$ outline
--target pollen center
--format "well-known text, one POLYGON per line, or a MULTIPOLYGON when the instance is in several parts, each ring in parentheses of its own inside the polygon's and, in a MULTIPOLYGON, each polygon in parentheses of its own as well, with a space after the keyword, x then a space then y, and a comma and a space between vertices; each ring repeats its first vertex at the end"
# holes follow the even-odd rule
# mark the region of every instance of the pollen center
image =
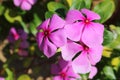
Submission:
POLYGON ((89 19, 85 19, 84 21, 86 25, 87 24, 90 22, 89 19))
POLYGON ((61 77, 64 77, 62 78, 66 77, 66 73, 65 72, 62 72, 60 73, 61 77))
POLYGON ((44 35, 47 36, 49 35, 49 30, 45 30, 47 31, 44 31, 44 35))

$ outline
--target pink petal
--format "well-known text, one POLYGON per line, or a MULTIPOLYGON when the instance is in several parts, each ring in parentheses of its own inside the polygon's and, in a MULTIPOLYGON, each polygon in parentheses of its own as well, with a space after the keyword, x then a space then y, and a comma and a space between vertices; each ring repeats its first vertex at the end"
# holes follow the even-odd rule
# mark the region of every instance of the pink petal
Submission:
POLYGON ((19 35, 14 27, 13 26, 10 30, 11 34, 12 33, 15 40, 18 40, 20 36, 19 35))
POLYGON ((60 76, 57 76, 53 77, 53 80, 62 80, 64 79, 60 76))
POLYGON ((51 33, 49 38, 50 38, 53 43, 58 47, 60 47, 66 44, 67 40, 66 35, 64 29, 60 29, 56 31, 51 33))
POLYGON ((29 3, 33 5, 34 4, 36 4, 34 3, 38 0, 27 0, 29 3))
POLYGON ((58 60, 58 65, 61 70, 63 71, 69 66, 70 62, 68 61, 66 61, 62 58, 60 58, 59 62, 58 60))
MULTIPOLYGON (((93 25, 89 24, 87 25, 86 25, 83 32, 82 37, 81 39, 83 43, 90 47, 97 44, 101 44, 102 42, 103 36, 101 36, 97 33, 96 32, 91 26, 93 25)), ((98 32, 99 32, 99 31, 98 30, 98 32)), ((102 34, 102 33, 101 32, 101 34, 102 34)))
POLYGON ((54 14, 51 19, 50 24, 50 30, 53 31, 57 29, 63 28, 65 24, 65 21, 57 15, 55 14, 54 14))
POLYGON ((78 44, 74 42, 70 41, 68 41, 67 44, 62 47, 61 46, 61 51, 63 59, 69 61, 71 61, 74 56, 79 52, 81 51, 81 46, 78 44))
POLYGON ((93 78, 97 73, 97 68, 94 66, 92 66, 91 69, 89 76, 89 79, 93 79, 93 78))
POLYGON ((79 75, 73 71, 73 70, 72 66, 69 66, 69 68, 67 72, 67 75, 72 78, 74 78, 69 80, 76 80, 76 78, 80 78, 80 75, 79 75))
POLYGON ((83 24, 80 22, 77 23, 69 24, 65 26, 66 34, 69 39, 75 41, 79 41, 81 36, 84 25, 85 24, 83 24))
POLYGON ((44 41, 41 46, 40 46, 46 56, 49 58, 51 57, 56 53, 57 47, 48 40, 48 38, 44 38, 44 41))
POLYGON ((22 41, 20 43, 20 48, 24 48, 24 49, 29 47, 29 42, 26 40, 22 41))
POLYGON ((44 36, 43 33, 39 32, 38 31, 36 38, 39 48, 41 49, 40 46, 42 45, 44 36))
POLYGON ((91 23, 90 27, 94 30, 97 35, 98 35, 100 43, 104 42, 103 41, 103 37, 104 29, 104 25, 103 25, 99 23, 97 23, 91 22, 91 23))
POLYGON ((95 20, 99 20, 100 18, 100 16, 96 13, 87 9, 82 9, 81 12, 85 14, 87 17, 87 19, 92 20, 90 21, 95 20))
POLYGON ((60 71, 60 69, 58 65, 56 64, 52 64, 51 67, 51 74, 58 74, 60 71))
POLYGON ((103 48, 102 45, 97 45, 95 46, 94 46, 91 48, 89 53, 88 54, 89 59, 92 65, 94 65, 101 60, 103 48))
POLYGON ((23 1, 21 5, 21 9, 24 10, 30 10, 32 6, 32 5, 27 2, 28 1, 23 1))
POLYGON ((72 23, 78 20, 82 20, 84 17, 79 10, 69 10, 67 14, 66 19, 65 19, 67 23, 72 23))
POLYGON ((5 78, 1 77, 0 76, 0 80, 5 80, 5 78))
POLYGON ((28 51, 23 49, 19 49, 18 54, 18 55, 23 56, 28 56, 28 51))
POLYGON ((15 5, 16 6, 20 6, 20 4, 21 4, 23 0, 13 0, 13 1, 15 5))
POLYGON ((73 69, 75 72, 76 73, 84 74, 90 72, 91 66, 87 56, 87 53, 83 52, 81 54, 73 60, 72 65, 73 69))
POLYGON ((37 27, 38 30, 43 29, 44 30, 48 29, 48 24, 49 26, 50 19, 48 19, 46 20, 37 27))

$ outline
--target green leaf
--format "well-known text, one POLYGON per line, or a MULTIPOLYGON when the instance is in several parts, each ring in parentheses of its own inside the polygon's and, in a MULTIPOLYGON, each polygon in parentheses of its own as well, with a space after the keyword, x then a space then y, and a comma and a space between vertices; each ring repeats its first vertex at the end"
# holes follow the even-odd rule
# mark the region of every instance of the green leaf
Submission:
POLYGON ((106 45, 112 42, 114 38, 114 37, 112 32, 107 30, 106 28, 104 31, 104 38, 103 45, 106 45))
POLYGON ((56 2, 51 1, 51 3, 50 1, 47 5, 48 10, 54 12, 58 9, 62 8, 66 9, 66 8, 63 4, 56 2))
POLYGON ((4 6, 0 4, 0 14, 1 16, 4 12, 5 8, 4 6))
POLYGON ((92 0, 84 0, 85 4, 85 8, 90 9, 92 2, 92 0))
POLYGON ((112 80, 116 80, 116 78, 113 70, 111 66, 105 66, 103 69, 104 74, 106 75, 107 79, 112 80))
POLYGON ((71 7, 69 8, 72 9, 78 9, 79 10, 83 8, 86 8, 90 9, 92 1, 93 0, 73 0, 72 3, 71 7))
POLYGON ((19 76, 17 80, 32 80, 27 74, 23 74, 19 76))
POLYGON ((113 0, 104 0, 104 1, 95 6, 93 10, 94 11, 100 15, 101 16, 101 20, 100 18, 99 22, 103 23, 109 19, 112 15, 115 9, 115 5, 113 0))
POLYGON ((14 23, 16 21, 21 22, 22 21, 22 17, 20 16, 19 15, 14 17, 10 16, 9 12, 10 14, 10 10, 8 9, 7 9, 4 14, 4 15, 6 19, 7 20, 11 23, 14 23))
POLYGON ((14 76, 13 72, 9 69, 7 64, 4 64, 3 67, 4 67, 6 74, 7 72, 7 78, 6 76, 5 80, 14 80, 14 76))
POLYGON ((51 16, 55 13, 51 11, 47 11, 45 14, 45 19, 47 19, 51 17, 53 17, 51 16))
POLYGON ((71 7, 69 8, 71 9, 75 9, 80 10, 78 9, 84 8, 85 4, 84 0, 73 0, 72 3, 71 7))
POLYGON ((34 19, 33 20, 30 24, 30 27, 29 28, 31 33, 35 36, 37 32, 37 29, 36 29, 40 24, 42 22, 38 15, 35 13, 34 15, 34 19))

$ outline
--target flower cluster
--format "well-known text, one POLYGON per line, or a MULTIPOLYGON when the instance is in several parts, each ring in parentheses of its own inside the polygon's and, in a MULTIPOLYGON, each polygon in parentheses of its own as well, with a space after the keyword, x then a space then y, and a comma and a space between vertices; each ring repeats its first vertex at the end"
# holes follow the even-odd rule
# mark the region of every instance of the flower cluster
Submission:
POLYGON ((60 59, 57 64, 53 64, 51 68, 52 68, 52 74, 56 75, 55 76, 54 80, 75 80, 76 77, 77 78, 78 78, 77 75, 78 73, 81 74, 89 73, 90 71, 89 78, 93 78, 93 76, 97 73, 97 69, 95 68, 96 62, 97 64, 100 60, 101 59, 103 46, 102 47, 103 38, 104 26, 101 24, 94 21, 100 19, 100 16, 94 12, 87 9, 81 9, 81 11, 77 10, 69 10, 66 16, 65 20, 61 19, 58 15, 55 14, 50 18, 44 21, 37 29, 38 29, 37 38, 37 42, 39 47, 44 53, 48 58, 52 57, 56 52, 59 47, 61 50, 61 55, 63 60, 60 59), (64 65, 65 61, 66 62, 70 63, 68 65, 64 65), (73 78, 74 78, 74 79, 70 79, 73 78), (74 76, 75 74, 76 76, 74 76), (54 69, 56 70, 53 70, 54 69))
POLYGON ((26 32, 23 31, 25 30, 20 29, 16 30, 13 26, 10 30, 8 37, 8 41, 12 44, 11 49, 15 50, 15 48, 19 48, 17 49, 18 55, 23 56, 27 56, 28 54, 27 50, 26 49, 28 48, 29 44, 27 41, 27 38, 28 36, 26 32), (14 48, 14 46, 15 46, 15 47, 14 48))

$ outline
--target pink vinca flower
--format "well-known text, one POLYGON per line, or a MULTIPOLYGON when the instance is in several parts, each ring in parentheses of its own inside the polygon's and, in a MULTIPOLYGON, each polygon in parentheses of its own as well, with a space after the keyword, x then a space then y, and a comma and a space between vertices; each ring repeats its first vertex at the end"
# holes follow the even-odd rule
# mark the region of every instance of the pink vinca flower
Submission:
POLYGON ((58 62, 57 64, 52 64, 51 67, 51 73, 54 75, 53 80, 77 80, 75 79, 80 78, 80 76, 76 73, 74 72, 70 63, 72 62, 65 61, 61 58, 58 62))
MULTIPOLYGON (((29 46, 29 44, 27 40, 28 36, 26 32, 23 31, 25 30, 20 29, 16 30, 13 26, 10 30, 8 37, 8 41, 13 44, 12 47, 13 45, 17 47, 16 48, 18 47, 18 54, 21 56, 27 56, 28 55, 28 51, 26 50, 29 46), (17 46, 16 44, 17 42, 17 46)), ((14 49, 13 48, 13 50, 14 50, 14 49)))
POLYGON ((0 76, 0 80, 5 80, 5 78, 1 77, 0 76))
POLYGON ((62 56, 64 60, 71 61, 72 59, 72 64, 74 71, 78 73, 84 73, 82 74, 87 73, 91 70, 91 65, 95 65, 98 61, 99 62, 102 56, 102 48, 103 50, 102 45, 100 45, 88 46, 81 42, 79 44, 71 41, 68 41, 68 42, 65 46, 61 47, 62 56), (81 54, 76 57, 75 56, 79 53, 81 54))
POLYGON ((33 4, 34 5, 36 1, 37 0, 14 0, 14 2, 15 6, 20 7, 21 7, 22 10, 30 10, 33 4))
POLYGON ((66 42, 67 41, 66 36, 64 30, 65 21, 55 14, 54 14, 51 19, 48 19, 45 21, 37 28, 39 32, 37 34, 37 39, 38 45, 41 51, 42 50, 44 53, 48 58, 52 56, 56 53, 57 48, 63 46, 66 42))
POLYGON ((76 41, 82 40, 81 41, 88 45, 99 44, 101 44, 103 42, 103 38, 104 26, 102 24, 94 22, 94 20, 99 20, 100 18, 101 17, 97 14, 87 9, 82 9, 81 12, 77 10, 72 10, 68 11, 66 18, 66 22, 68 23, 65 28, 66 30, 67 35, 69 39, 76 41))

